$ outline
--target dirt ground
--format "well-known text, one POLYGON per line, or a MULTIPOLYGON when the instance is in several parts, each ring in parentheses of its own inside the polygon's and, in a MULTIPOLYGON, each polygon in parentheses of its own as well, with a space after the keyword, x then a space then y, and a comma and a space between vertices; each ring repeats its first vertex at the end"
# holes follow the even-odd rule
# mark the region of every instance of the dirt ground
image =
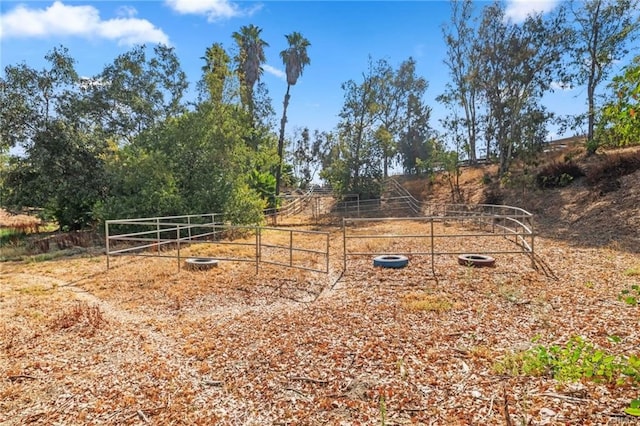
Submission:
MULTIPOLYGON (((342 233, 331 227, 329 274, 301 271, 265 264, 256 275, 254 264, 226 262, 209 271, 178 270, 175 259, 119 257, 107 271, 105 256, 97 252, 40 262, 5 262, 0 265, 0 425, 53 424, 388 425, 576 425, 637 424, 637 418, 623 414, 630 401, 640 396, 637 382, 558 381, 547 375, 509 374, 499 368, 501 359, 537 346, 564 345, 577 335, 613 356, 640 356, 640 308, 618 300, 622 291, 640 283, 638 220, 640 172, 634 173, 615 194, 594 195, 588 187, 579 185, 526 197, 523 207, 536 213, 535 268, 523 254, 496 255, 495 268, 471 268, 459 265, 455 256, 436 256, 433 273, 429 261, 414 255, 405 269, 374 268, 369 258, 352 258, 342 271, 342 233), (622 209, 610 210, 615 200, 622 209)), ((411 250, 398 243, 395 251, 411 250)))

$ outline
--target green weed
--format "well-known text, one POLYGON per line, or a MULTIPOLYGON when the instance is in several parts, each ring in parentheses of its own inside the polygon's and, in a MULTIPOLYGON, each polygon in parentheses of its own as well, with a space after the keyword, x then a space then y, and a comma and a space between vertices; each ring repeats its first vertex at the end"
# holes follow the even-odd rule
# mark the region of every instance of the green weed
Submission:
POLYGON ((637 306, 640 302, 640 285, 632 285, 630 288, 622 290, 618 296, 618 301, 623 301, 629 305, 633 306, 637 306))
POLYGON ((631 268, 630 268, 624 271, 624 275, 629 277, 640 276, 640 266, 637 267, 631 268))
POLYGON ((640 398, 636 399, 635 399, 630 402, 629 407, 624 410, 626 414, 633 416, 635 416, 640 417, 640 398))
POLYGON ((640 383, 640 357, 636 355, 626 356, 612 354, 595 346, 581 337, 575 336, 564 345, 553 345, 549 346, 539 345, 526 351, 508 355, 494 364, 494 370, 500 374, 539 376, 551 377, 561 382, 574 382, 582 380, 591 380, 596 382, 615 383, 621 385, 629 381, 640 383))

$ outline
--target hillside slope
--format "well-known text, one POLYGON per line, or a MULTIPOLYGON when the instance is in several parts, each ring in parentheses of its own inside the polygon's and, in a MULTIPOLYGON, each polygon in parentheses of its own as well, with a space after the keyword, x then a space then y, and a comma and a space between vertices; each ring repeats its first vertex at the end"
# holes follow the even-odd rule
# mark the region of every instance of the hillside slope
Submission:
MULTIPOLYGON (((547 164, 562 162, 569 158, 587 173, 613 156, 634 154, 640 158, 640 146, 623 150, 609 151, 588 158, 579 150, 559 152, 542 159, 537 169, 524 172, 518 165, 508 178, 497 182, 497 166, 464 167, 459 182, 461 198, 466 203, 486 203, 505 204, 523 208, 535 214, 536 232, 545 237, 567 241, 571 244, 598 247, 608 247, 640 254, 640 169, 623 176, 590 184, 588 177, 575 178, 566 188, 540 189, 535 186, 535 174, 547 164)), ((445 177, 440 176, 433 180, 404 177, 399 180, 419 201, 450 202, 460 200, 452 196, 451 186, 445 177)))

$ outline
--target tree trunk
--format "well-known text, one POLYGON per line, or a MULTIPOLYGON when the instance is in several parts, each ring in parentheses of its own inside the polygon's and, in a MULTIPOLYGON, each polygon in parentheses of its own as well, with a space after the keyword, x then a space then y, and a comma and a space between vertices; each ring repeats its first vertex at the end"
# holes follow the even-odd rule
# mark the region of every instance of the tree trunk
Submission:
POLYGON ((290 98, 290 86, 288 83, 286 93, 284 98, 283 107, 283 114, 281 119, 281 123, 279 136, 278 147, 278 164, 276 172, 276 185, 275 192, 276 198, 280 193, 280 187, 282 175, 283 155, 284 147, 285 125, 286 127, 287 118, 286 114, 290 98))
POLYGON ((594 154, 597 148, 597 144, 593 140, 594 136, 595 110, 595 89, 600 77, 598 66, 597 50, 600 43, 599 40, 599 30, 600 26, 596 23, 599 19, 601 2, 598 0, 594 14, 594 31, 592 41, 591 39, 589 49, 590 63, 590 67, 587 86, 588 106, 587 150, 587 155, 591 155, 594 154))
POLYGON ((593 143, 594 134, 595 112, 594 90, 594 86, 591 81, 589 81, 588 88, 588 118, 587 141, 587 154, 590 155, 594 154, 597 148, 597 144, 593 143))

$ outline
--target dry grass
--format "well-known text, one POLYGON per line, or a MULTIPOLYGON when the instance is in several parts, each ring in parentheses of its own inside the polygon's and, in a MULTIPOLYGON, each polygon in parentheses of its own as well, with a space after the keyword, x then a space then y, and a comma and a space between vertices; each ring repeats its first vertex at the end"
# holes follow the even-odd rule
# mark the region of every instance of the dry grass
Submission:
MULTIPOLYGON (((638 387, 591 382, 561 383, 547 377, 508 376, 495 373, 495 361, 535 345, 563 344, 576 334, 616 355, 639 354, 638 308, 617 300, 621 291, 638 283, 638 253, 631 248, 624 223, 636 224, 638 173, 621 178, 620 212, 595 214, 615 193, 591 205, 587 189, 570 187, 526 201, 537 209, 536 270, 525 255, 496 254, 496 268, 469 268, 458 265, 456 255, 436 256, 433 275, 429 256, 411 255, 408 267, 396 270, 373 267, 370 256, 348 258, 348 269, 342 272, 342 233, 331 227, 329 275, 264 264, 256 275, 254 263, 221 261, 219 267, 206 271, 179 270, 175 259, 115 257, 109 271, 104 256, 64 258, 38 262, 3 262, 0 268, 0 424, 208 424, 231 425, 300 424, 381 424, 383 416, 388 424, 448 425, 511 424, 608 424, 632 421, 621 413, 638 394, 638 387), (597 234, 607 225, 607 240, 597 234)), ((181 256, 254 256, 250 246, 195 244, 181 252, 181 256)), ((352 241, 354 250, 416 252, 420 240, 410 239, 352 241)), ((441 251, 500 249, 506 242, 501 238, 476 241, 470 236, 439 240, 441 251)), ((364 225, 353 232, 411 234, 426 231, 412 221, 364 225)), ((465 234, 476 232, 443 222, 436 230, 438 234, 465 234)), ((268 243, 283 246, 290 240, 286 231, 265 234, 268 243)), ((318 239, 294 236, 294 245, 316 248, 318 239)), ((301 254, 300 262, 320 262, 311 255, 301 254)), ((481 189, 482 172, 470 180, 481 189)))
POLYGON ((452 310, 453 309, 460 308, 462 305, 451 300, 451 297, 445 294, 432 294, 421 292, 414 292, 406 295, 403 300, 404 305, 407 309, 421 311, 438 313, 452 310))
POLYGON ((8 213, 5 209, 0 209, 0 228, 7 228, 25 232, 30 231, 36 231, 42 225, 42 221, 38 218, 34 216, 22 215, 24 214, 15 215, 8 213))
MULTIPOLYGON (((573 423, 603 423, 603 412, 618 412, 636 393, 633 388, 614 388, 587 382, 582 385, 590 397, 578 406, 541 395, 549 392, 562 393, 565 387, 548 378, 506 377, 493 372, 493 362, 502 355, 527 347, 536 336, 540 342, 563 341, 576 333, 605 346, 613 333, 624 339, 614 350, 630 354, 640 342, 634 319, 638 313, 617 300, 618 293, 638 278, 627 271, 638 263, 631 253, 607 249, 586 249, 539 238, 540 270, 532 270, 525 256, 499 255, 496 269, 466 268, 457 264, 455 256, 436 256, 436 276, 431 274, 428 260, 414 255, 407 269, 393 270, 374 268, 369 257, 353 258, 339 281, 341 255, 332 257, 330 276, 266 265, 256 274, 251 263, 224 262, 210 271, 179 271, 173 259, 118 257, 107 272, 104 257, 60 259, 39 263, 5 263, 0 274, 0 352, 0 423, 11 425, 32 422, 43 424, 64 423, 137 424, 146 420, 153 423, 250 425, 284 423, 313 424, 375 424, 380 422, 380 395, 384 394, 388 419, 418 424, 502 424, 505 415, 495 406, 506 386, 514 421, 519 418, 544 422, 541 407, 555 411, 557 417, 573 423)), ((332 233, 332 251, 341 245, 341 233, 332 233)), ((440 232, 462 232, 453 223, 440 232)), ((286 243, 287 238, 274 235, 272 242, 286 243)), ((394 232, 388 224, 381 224, 379 231, 394 232)), ((395 232, 407 232, 404 223, 395 232)))

